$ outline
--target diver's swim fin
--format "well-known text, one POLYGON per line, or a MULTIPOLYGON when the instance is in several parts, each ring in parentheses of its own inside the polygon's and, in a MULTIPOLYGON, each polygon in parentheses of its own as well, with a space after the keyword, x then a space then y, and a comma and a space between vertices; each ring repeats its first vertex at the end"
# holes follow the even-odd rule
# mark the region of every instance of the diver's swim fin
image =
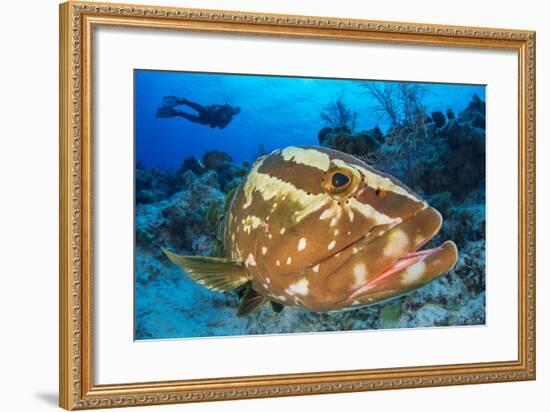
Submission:
POLYGON ((243 296, 240 304, 237 311, 237 317, 245 316, 253 312, 267 302, 267 298, 257 293, 252 287, 248 287, 243 296))
POLYGON ((187 273, 192 280, 209 289, 216 291, 228 291, 242 285, 250 280, 244 269, 242 262, 224 258, 196 256, 183 256, 175 254, 163 248, 163 251, 171 261, 187 273))
POLYGON ((164 96, 163 99, 163 106, 165 107, 172 108, 177 106, 178 105, 182 104, 181 100, 183 100, 175 96, 164 96))
POLYGON ((176 110, 170 107, 161 107, 157 109, 156 116, 158 118, 171 118, 176 116, 179 112, 176 110))

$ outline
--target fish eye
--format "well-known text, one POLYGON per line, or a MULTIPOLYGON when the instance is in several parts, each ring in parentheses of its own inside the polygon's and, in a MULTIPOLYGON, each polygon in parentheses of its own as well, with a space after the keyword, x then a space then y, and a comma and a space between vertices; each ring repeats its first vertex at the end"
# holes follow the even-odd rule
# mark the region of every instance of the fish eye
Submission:
POLYGON ((349 196, 351 196, 356 189, 361 180, 359 174, 354 169, 343 167, 333 167, 326 172, 322 185, 325 192, 338 200, 343 200, 349 196))
POLYGON ((337 172, 332 175, 331 182, 333 186, 337 188, 345 185, 348 184, 350 180, 349 177, 339 172, 337 172))

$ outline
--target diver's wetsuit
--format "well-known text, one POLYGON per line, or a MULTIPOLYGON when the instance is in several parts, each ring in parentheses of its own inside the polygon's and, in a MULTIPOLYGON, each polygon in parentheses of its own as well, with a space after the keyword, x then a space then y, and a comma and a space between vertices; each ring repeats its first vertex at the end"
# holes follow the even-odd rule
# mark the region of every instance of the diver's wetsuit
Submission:
POLYGON ((197 103, 188 100, 184 98, 177 98, 170 96, 164 98, 164 106, 158 109, 157 113, 157 117, 173 117, 178 116, 199 124, 208 125, 212 128, 217 127, 221 129, 225 128, 230 123, 234 116, 240 112, 240 107, 234 107, 228 104, 218 105, 219 104, 203 106, 197 103), (192 114, 173 109, 174 106, 186 105, 195 110, 198 114, 192 114))

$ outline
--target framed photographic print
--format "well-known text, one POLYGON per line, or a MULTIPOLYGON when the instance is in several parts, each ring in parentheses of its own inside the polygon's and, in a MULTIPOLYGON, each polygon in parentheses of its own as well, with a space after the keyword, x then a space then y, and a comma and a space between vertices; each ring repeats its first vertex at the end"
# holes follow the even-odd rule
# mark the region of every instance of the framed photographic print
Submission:
POLYGON ((71 2, 60 5, 60 405, 67 410, 528 380, 535 379, 535 32, 527 31, 112 4, 71 2))

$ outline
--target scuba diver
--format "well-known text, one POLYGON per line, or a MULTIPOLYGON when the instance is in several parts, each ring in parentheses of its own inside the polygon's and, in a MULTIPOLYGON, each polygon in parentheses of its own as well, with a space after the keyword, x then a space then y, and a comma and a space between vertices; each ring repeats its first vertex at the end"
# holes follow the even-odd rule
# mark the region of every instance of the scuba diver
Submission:
POLYGON ((182 117, 192 122, 210 126, 212 128, 218 128, 223 129, 230 123, 234 116, 241 112, 238 106, 234 107, 228 104, 221 105, 217 104, 204 106, 186 99, 173 96, 165 96, 163 99, 163 106, 157 109, 156 116, 160 118, 182 117), (192 114, 175 109, 175 106, 187 105, 198 113, 192 114))

